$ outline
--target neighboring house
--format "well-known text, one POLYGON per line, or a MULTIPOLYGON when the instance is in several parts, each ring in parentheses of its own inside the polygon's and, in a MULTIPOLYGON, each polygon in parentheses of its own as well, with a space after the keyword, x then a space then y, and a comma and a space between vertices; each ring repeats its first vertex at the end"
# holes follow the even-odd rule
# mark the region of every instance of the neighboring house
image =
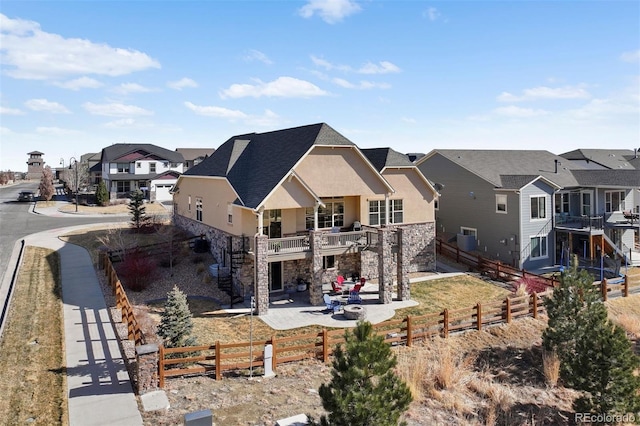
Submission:
POLYGON ((182 154, 184 161, 184 171, 186 171, 195 165, 199 164, 201 162, 206 158, 211 155, 212 155, 215 150, 214 148, 176 148, 176 152, 182 154))
POLYGON ((152 144, 115 144, 102 149, 100 162, 102 179, 104 180, 112 201, 118 198, 128 198, 131 191, 142 190, 149 201, 170 201, 172 197, 168 189, 176 183, 178 175, 183 171, 183 158, 181 154, 152 144))
POLYGON ((435 228, 433 204, 436 192, 418 169, 403 155, 389 149, 362 150, 326 124, 320 123, 283 130, 234 136, 221 145, 212 155, 179 177, 174 196, 174 219, 177 225, 197 235, 204 235, 211 244, 211 251, 219 264, 230 268, 236 289, 246 297, 255 295, 259 315, 267 312, 271 293, 294 290, 298 280, 308 281, 310 302, 315 305, 323 304, 322 286, 336 279, 337 275, 357 274, 367 278, 378 278, 381 303, 391 303, 394 279, 398 282, 397 295, 402 300, 410 298, 408 273, 435 269, 435 228))
POLYGON ((622 211, 634 205, 634 190, 640 186, 640 173, 632 168, 616 170, 595 170, 545 151, 483 150, 434 150, 416 162, 427 178, 443 186, 436 215, 438 233, 451 240, 455 239, 466 248, 474 249, 486 256, 520 268, 535 270, 566 262, 571 252, 590 262, 596 262, 602 249, 612 260, 623 255, 640 258, 632 241, 639 225, 624 218, 622 211))
POLYGON ((44 159, 42 157, 44 153, 37 151, 33 151, 28 153, 29 157, 27 161, 28 171, 27 169, 26 178, 28 180, 34 179, 37 180, 41 180, 45 165, 44 159))
POLYGON ((101 157, 101 153, 88 153, 81 156, 80 162, 86 168, 87 172, 86 184, 91 191, 95 191, 96 185, 100 182, 101 178, 101 166, 100 161, 101 157))

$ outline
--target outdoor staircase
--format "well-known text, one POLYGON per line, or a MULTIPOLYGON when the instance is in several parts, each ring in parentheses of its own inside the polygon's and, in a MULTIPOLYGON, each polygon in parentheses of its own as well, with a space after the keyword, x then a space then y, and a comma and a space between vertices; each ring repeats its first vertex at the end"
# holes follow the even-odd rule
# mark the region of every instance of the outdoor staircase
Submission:
POLYGON ((232 242, 231 237, 229 237, 228 244, 229 268, 229 272, 225 274, 218 274, 218 288, 228 294, 231 306, 232 308, 234 304, 243 303, 244 301, 243 289, 236 286, 233 282, 233 277, 238 269, 244 264, 246 251, 244 250, 232 250, 232 242))

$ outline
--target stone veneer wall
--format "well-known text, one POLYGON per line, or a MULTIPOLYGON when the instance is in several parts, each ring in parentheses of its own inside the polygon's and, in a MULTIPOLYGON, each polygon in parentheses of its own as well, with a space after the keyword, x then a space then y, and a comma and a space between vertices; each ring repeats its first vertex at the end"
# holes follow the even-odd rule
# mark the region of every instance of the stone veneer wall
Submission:
POLYGON ((144 345, 136 346, 136 379, 137 386, 136 390, 139 395, 141 395, 158 389, 158 373, 159 351, 158 345, 154 344, 148 344, 144 345))
POLYGON ((267 258, 268 254, 268 237, 264 235, 255 235, 255 247, 256 279, 255 277, 256 284, 255 288, 256 310, 257 315, 262 315, 268 313, 269 301, 269 287, 268 264, 267 258))
MULTIPOLYGON (((228 247, 228 238, 232 236, 232 251, 239 251, 243 249, 243 238, 244 240, 244 249, 248 250, 250 246, 250 242, 249 237, 238 237, 189 218, 179 215, 173 215, 174 225, 184 230, 193 235, 204 235, 204 237, 210 244, 210 251, 214 258, 216 263, 229 265, 230 260, 228 252, 226 260, 222 257, 228 247)), ((243 263, 233 276, 234 284, 243 286, 245 296, 252 295, 254 291, 254 266, 251 257, 245 255, 243 263)))
POLYGON ((402 225, 403 243, 402 249, 409 263, 407 272, 419 272, 432 271, 436 269, 435 222, 430 222, 418 224, 402 225))

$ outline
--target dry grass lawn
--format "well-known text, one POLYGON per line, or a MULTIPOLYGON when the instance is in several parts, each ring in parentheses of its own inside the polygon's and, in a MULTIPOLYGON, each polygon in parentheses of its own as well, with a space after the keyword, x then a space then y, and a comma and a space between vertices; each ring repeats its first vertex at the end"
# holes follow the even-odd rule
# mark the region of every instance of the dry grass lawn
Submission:
POLYGON ((66 391, 66 381, 64 364, 61 290, 60 283, 59 258, 56 252, 43 248, 27 247, 24 254, 23 266, 19 274, 0 348, 0 416, 0 423, 8 425, 27 424, 41 425, 60 424, 68 424, 65 395, 66 391))
MULTIPOLYGON (((103 207, 99 206, 94 206, 78 205, 78 211, 82 213, 101 214, 129 214, 129 206, 125 203, 121 204, 115 204, 103 207)), ((159 203, 144 203, 146 214, 150 216, 157 215, 165 215, 169 212, 159 203)), ((75 212, 76 204, 70 203, 61 207, 59 211, 68 212, 75 212)), ((41 206, 40 201, 37 206, 41 206)))

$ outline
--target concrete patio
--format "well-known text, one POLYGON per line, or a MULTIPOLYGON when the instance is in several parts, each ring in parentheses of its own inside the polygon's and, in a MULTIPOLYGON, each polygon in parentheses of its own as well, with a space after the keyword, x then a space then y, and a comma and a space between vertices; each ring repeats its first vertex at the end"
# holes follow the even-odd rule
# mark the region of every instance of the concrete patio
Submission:
MULTIPOLYGON (((342 312, 334 313, 327 310, 324 305, 320 306, 313 306, 309 304, 308 291, 303 292, 285 293, 270 300, 268 313, 259 317, 263 321, 272 328, 276 330, 285 330, 314 325, 337 328, 355 327, 358 321, 347 319, 342 312)), ((418 305, 419 303, 413 300, 403 301, 398 301, 394 292, 393 297, 393 302, 389 304, 381 304, 378 299, 378 284, 374 281, 368 283, 359 291, 362 299, 362 306, 366 312, 366 320, 375 324, 391 319, 395 315, 396 310, 418 305)), ((411 283, 444 278, 451 276, 460 275, 460 273, 432 273, 427 275, 411 278, 411 283)), ((225 310, 230 313, 247 314, 251 311, 248 305, 241 308, 225 310)), ((325 294, 332 294, 331 284, 326 284, 322 287, 325 294)), ((340 299, 340 295, 332 295, 332 299, 340 299)))

